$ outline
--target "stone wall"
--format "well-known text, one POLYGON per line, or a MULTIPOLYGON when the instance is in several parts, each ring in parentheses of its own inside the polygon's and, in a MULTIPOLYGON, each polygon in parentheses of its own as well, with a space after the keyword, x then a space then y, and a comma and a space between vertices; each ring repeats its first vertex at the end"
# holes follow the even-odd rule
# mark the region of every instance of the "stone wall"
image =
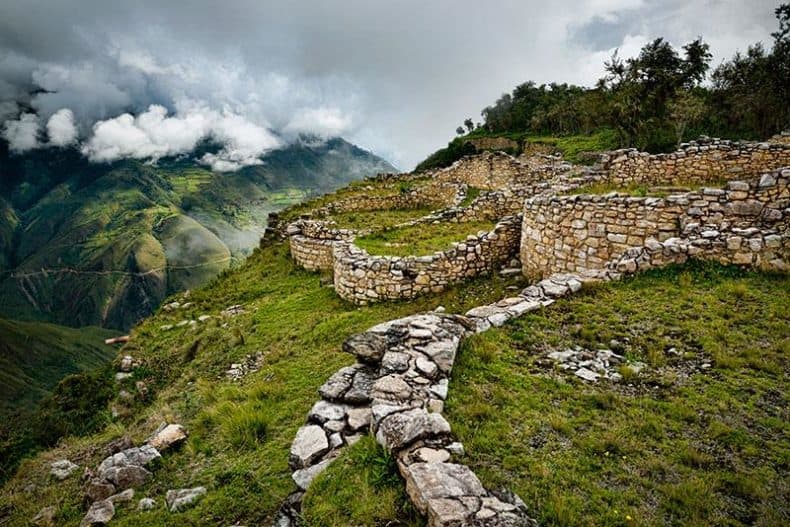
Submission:
POLYGON ((354 303, 361 304, 384 300, 407 299, 422 294, 442 291, 449 285, 487 272, 513 258, 518 252, 521 224, 520 216, 502 218, 492 231, 468 236, 466 240, 445 251, 426 256, 393 257, 389 256, 372 256, 352 243, 334 243, 334 279, 335 289, 339 296, 354 303))
POLYGON ((406 180, 402 182, 406 189, 410 185, 415 185, 404 192, 395 187, 391 194, 378 195, 374 194, 366 195, 358 195, 332 202, 326 206, 314 211, 314 215, 326 215, 336 213, 387 210, 412 209, 427 207, 446 207, 459 203, 465 197, 465 186, 455 182, 435 181, 420 184, 406 180))
POLYGON ((598 163, 594 168, 599 180, 616 185, 642 184, 661 185, 671 185, 677 183, 701 184, 726 180, 741 179, 784 166, 790 166, 790 145, 779 142, 753 143, 743 143, 724 140, 712 139, 693 142, 686 144, 679 150, 673 153, 653 155, 633 149, 625 149, 609 152, 601 155, 598 163))
POLYGON ((525 202, 520 254, 525 275, 543 276, 557 272, 603 269, 609 262, 619 259, 630 250, 673 239, 707 239, 711 241, 701 255, 725 263, 750 264, 771 268, 779 267, 777 262, 788 260, 787 232, 790 219, 787 210, 790 205, 788 186, 790 169, 780 169, 746 181, 730 181, 726 189, 709 189, 662 198, 632 197, 616 194, 603 195, 546 196, 529 199, 525 202), (759 232, 764 242, 748 241, 741 234, 759 232))
POLYGON ((299 266, 312 271, 318 270, 333 269, 333 247, 336 242, 352 240, 357 232, 347 229, 338 229, 333 227, 331 223, 313 220, 298 220, 287 227, 287 233, 292 257, 299 266))
POLYGON ((540 167, 531 166, 507 154, 499 152, 490 152, 473 156, 467 156, 459 160, 449 167, 429 173, 431 177, 436 181, 457 182, 481 189, 492 190, 511 188, 544 180, 551 171, 549 163, 542 171, 540 167))

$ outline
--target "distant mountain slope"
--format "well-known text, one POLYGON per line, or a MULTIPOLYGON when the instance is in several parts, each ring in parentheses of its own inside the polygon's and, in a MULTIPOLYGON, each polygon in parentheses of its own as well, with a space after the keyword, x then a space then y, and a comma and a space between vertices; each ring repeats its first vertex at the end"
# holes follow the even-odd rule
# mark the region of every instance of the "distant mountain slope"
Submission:
POLYGON ((0 319, 0 417, 18 409, 30 409, 66 375, 102 366, 115 357, 117 351, 103 342, 105 338, 117 335, 115 331, 92 327, 78 329, 37 322, 23 322, 0 319))
POLYGON ((268 213, 315 194, 328 192, 371 173, 394 170, 387 162, 343 140, 333 139, 323 142, 303 141, 265 155, 262 165, 248 167, 236 173, 216 174, 194 161, 212 145, 205 145, 191 156, 161 160, 155 167, 132 159, 108 164, 90 164, 75 150, 42 149, 17 157, 0 148, 0 316, 46 321, 73 326, 93 325, 125 329, 153 311, 168 293, 200 285, 251 252, 264 232, 268 213))

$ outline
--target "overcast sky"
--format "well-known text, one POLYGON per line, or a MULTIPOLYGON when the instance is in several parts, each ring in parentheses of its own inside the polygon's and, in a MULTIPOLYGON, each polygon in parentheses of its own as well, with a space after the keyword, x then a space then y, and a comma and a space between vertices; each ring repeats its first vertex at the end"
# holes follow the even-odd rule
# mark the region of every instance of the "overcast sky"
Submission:
POLYGON ((779 3, 771 0, 477 0, 327 0, 323 1, 209 0, 139 0, 124 2, 101 0, 4 0, 0 5, 0 121, 5 121, 4 133, 18 150, 41 145, 81 144, 85 153, 98 161, 125 156, 152 157, 181 152, 207 136, 227 145, 218 157, 207 160, 218 170, 255 162, 256 156, 303 132, 343 136, 407 169, 449 140, 466 116, 479 121, 479 111, 502 93, 527 80, 592 84, 602 73, 602 62, 618 47, 623 57, 635 54, 646 41, 662 35, 678 46, 701 35, 711 46, 715 65, 756 40, 769 44, 776 25, 773 10, 779 3), (33 107, 38 115, 19 115, 18 101, 33 107))

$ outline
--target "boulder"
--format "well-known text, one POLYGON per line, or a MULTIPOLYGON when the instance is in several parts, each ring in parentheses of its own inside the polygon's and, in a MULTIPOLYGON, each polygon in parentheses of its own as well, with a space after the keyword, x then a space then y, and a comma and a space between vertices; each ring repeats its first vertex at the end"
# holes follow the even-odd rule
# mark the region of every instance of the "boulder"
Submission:
POLYGON ((115 510, 113 503, 108 500, 102 500, 92 504, 89 509, 86 515, 80 523, 80 527, 99 526, 106 526, 114 516, 115 510))
POLYGON ((138 511, 148 511, 153 510, 156 506, 156 501, 148 497, 146 497, 139 500, 137 508, 138 511))
POLYGON ((200 486, 193 488, 172 490, 168 490, 166 494, 166 502, 170 511, 173 512, 178 512, 191 506, 207 492, 205 487, 200 486))
POLYGON ((152 437, 148 439, 147 444, 153 447, 158 451, 161 452, 181 443, 187 438, 187 433, 185 428, 179 424, 166 424, 157 431, 152 437))
POLYGON ((106 499, 114 504, 113 505, 130 502, 134 497, 134 490, 130 488, 111 496, 106 499))
POLYGON ((80 467, 67 459, 62 459, 51 463, 51 469, 50 474, 56 479, 61 481, 67 478, 77 470, 80 467))
POLYGON ((349 337, 343 344, 343 351, 355 355, 360 361, 375 364, 379 363, 387 350, 387 338, 383 335, 370 332, 365 332, 349 337))
POLYGON ((97 479, 93 479, 86 485, 85 494, 86 500, 90 503, 106 499, 115 494, 116 490, 115 486, 111 483, 97 479))
POLYGON ((117 466, 111 467, 101 474, 105 479, 113 484, 119 489, 126 489, 140 486, 146 483, 152 475, 148 470, 138 465, 128 465, 124 466, 117 466))
POLYGON ((436 499, 470 497, 474 496, 479 497, 485 496, 486 492, 476 475, 465 465, 446 463, 415 463, 406 468, 404 476, 406 480, 406 490, 418 510, 424 513, 427 508, 429 500, 436 499))
POLYGON ((329 443, 325 432, 320 426, 314 425, 307 425, 300 428, 291 446, 289 462, 292 468, 299 469, 307 467, 326 453, 329 449, 329 443))
POLYGON ((400 412, 389 415, 382 420, 376 435, 377 441, 383 446, 393 452, 400 450, 417 440, 450 433, 450 425, 440 414, 428 413, 423 407, 411 410, 400 412))

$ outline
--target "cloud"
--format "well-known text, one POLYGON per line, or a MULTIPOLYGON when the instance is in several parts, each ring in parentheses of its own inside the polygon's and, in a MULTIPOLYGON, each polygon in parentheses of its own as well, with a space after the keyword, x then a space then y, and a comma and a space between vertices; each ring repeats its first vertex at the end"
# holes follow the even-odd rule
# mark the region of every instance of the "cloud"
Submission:
POLYGON ((46 125, 49 144, 55 146, 64 147, 76 143, 78 136, 78 131, 75 122, 73 113, 69 108, 64 108, 54 113, 48 120, 46 125))
POLYGON ((341 136, 352 129, 352 120, 350 116, 346 115, 340 110, 336 108, 318 107, 320 108, 307 108, 297 110, 290 122, 285 126, 283 131, 287 134, 297 135, 302 134, 311 134, 326 138, 341 136))
MULTIPOLYGON (((407 169, 448 141, 466 116, 478 120, 480 110, 523 81, 593 84, 600 73, 602 56, 620 47, 662 36, 678 46, 701 35, 711 44, 715 64, 759 39, 770 43, 776 0, 568 0, 500 0, 494 8, 483 2, 467 0, 376 2, 353 0, 338 2, 294 2, 286 0, 230 0, 227 9, 218 9, 211 0, 192 0, 187 10, 179 2, 82 0, 78 6, 52 0, 7 0, 0 3, 0 101, 16 101, 23 112, 33 107, 44 123, 61 108, 72 109, 78 129, 90 132, 94 124, 130 114, 132 123, 118 124, 120 135, 135 134, 141 148, 157 153, 168 148, 149 131, 142 130, 133 116, 147 113, 152 104, 169 109, 168 118, 186 118, 185 100, 218 114, 233 114, 262 129, 275 130, 287 138, 303 133, 325 136, 337 133, 407 169)), ((243 149, 230 147, 223 159, 253 159, 243 149)))
POLYGON ((169 116, 166 108, 160 105, 152 105, 145 111, 135 116, 129 113, 95 123, 92 130, 92 135, 82 147, 82 153, 94 162, 109 162, 124 158, 156 160, 163 157, 190 153, 201 141, 211 139, 223 146, 217 154, 208 154, 201 160, 217 171, 233 171, 242 167, 260 163, 260 156, 281 145, 280 141, 266 128, 250 122, 243 117, 228 111, 220 113, 203 106, 192 104, 173 116, 169 116))
POLYGON ((7 120, 4 125, 2 136, 8 141, 10 150, 16 153, 22 153, 35 148, 39 146, 38 135, 40 123, 37 115, 32 113, 23 113, 17 120, 7 120))

